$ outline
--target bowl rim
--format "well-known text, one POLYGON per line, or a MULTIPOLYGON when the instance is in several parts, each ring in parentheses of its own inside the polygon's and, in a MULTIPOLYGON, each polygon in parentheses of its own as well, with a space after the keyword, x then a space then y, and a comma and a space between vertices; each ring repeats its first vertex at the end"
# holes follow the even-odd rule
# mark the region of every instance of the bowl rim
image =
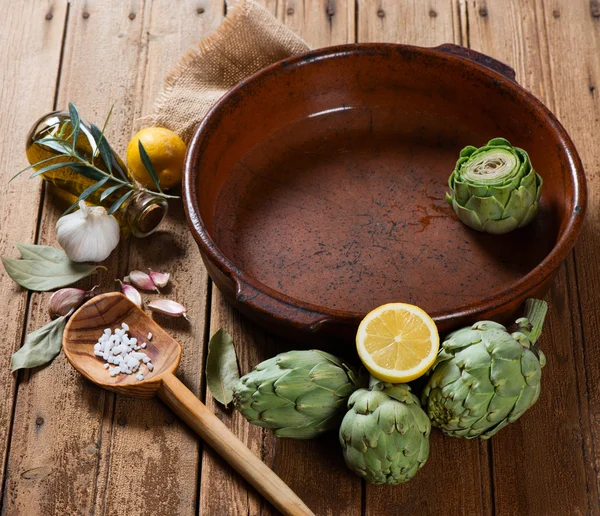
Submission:
MULTIPOLYGON (((436 47, 427 47, 390 43, 353 43, 320 48, 283 59, 257 71, 225 93, 211 108, 196 128, 189 145, 185 161, 183 183, 183 201, 188 224, 203 255, 223 273, 232 280, 238 289, 245 283, 269 299, 322 317, 348 323, 355 323, 363 319, 367 312, 347 311, 311 303, 292 297, 268 286, 243 271, 222 252, 208 233, 196 204, 197 192, 194 170, 200 148, 210 133, 211 122, 220 115, 230 100, 249 84, 279 71, 315 61, 348 55, 382 53, 393 51, 431 55, 452 61, 494 81, 497 86, 511 90, 520 102, 529 103, 536 114, 540 115, 556 135, 567 160, 574 188, 573 204, 575 208, 570 214, 564 231, 546 257, 526 274, 508 287, 480 301, 458 306, 451 310, 433 311, 430 315, 437 323, 474 317, 478 314, 501 312, 502 308, 525 298, 552 277, 573 247, 581 231, 587 206, 587 186, 582 162, 569 135, 553 113, 536 97, 516 82, 496 71, 468 58, 448 53, 436 47)), ((252 307, 271 315, 269 310, 255 304, 252 307)))

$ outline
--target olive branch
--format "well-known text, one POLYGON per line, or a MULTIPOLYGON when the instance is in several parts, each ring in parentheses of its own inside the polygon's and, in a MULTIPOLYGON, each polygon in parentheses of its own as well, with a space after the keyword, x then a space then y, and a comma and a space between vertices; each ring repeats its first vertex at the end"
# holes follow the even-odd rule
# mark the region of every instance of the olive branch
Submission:
POLYGON ((127 190, 108 208, 108 214, 114 214, 137 191, 142 191, 167 199, 174 199, 179 197, 164 193, 161 188, 157 173, 141 141, 138 142, 141 159, 144 166, 156 187, 156 191, 148 189, 130 179, 126 172, 116 159, 113 151, 105 136, 104 132, 112 113, 112 107, 101 129, 92 123, 89 132, 82 130, 82 123, 78 110, 73 104, 69 102, 69 122, 64 122, 54 137, 47 136, 34 140, 33 144, 46 147, 58 153, 58 156, 52 156, 32 164, 21 170, 11 178, 9 182, 28 170, 36 169, 29 179, 60 168, 66 167, 83 176, 96 182, 81 192, 76 202, 66 210, 65 214, 70 212, 77 207, 80 201, 85 200, 92 194, 107 184, 112 184, 100 195, 100 203, 119 190, 127 190), (78 151, 76 145, 81 132, 86 136, 92 149, 92 156, 90 160, 78 151), (103 170, 94 164, 99 155, 107 170, 103 170), (61 156, 68 160, 56 162, 61 156), (71 129, 70 133, 66 135, 68 125, 71 129), (52 160, 52 164, 41 166, 52 160))

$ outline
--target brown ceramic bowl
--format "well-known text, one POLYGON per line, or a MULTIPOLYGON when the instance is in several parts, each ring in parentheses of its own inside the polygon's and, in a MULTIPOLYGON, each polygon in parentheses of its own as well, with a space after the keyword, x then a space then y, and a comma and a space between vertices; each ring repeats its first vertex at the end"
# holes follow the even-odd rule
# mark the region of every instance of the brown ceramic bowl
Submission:
POLYGON ((316 337, 352 340, 359 322, 368 311, 384 303, 399 301, 419 305, 433 316, 442 333, 480 319, 510 320, 527 297, 542 296, 555 272, 573 246, 580 231, 586 206, 585 178, 580 159, 567 133, 548 109, 515 82, 514 70, 492 59, 455 45, 427 48, 387 44, 358 44, 320 49, 275 64, 255 74, 223 96, 198 127, 190 146, 185 167, 184 194, 189 222, 211 277, 227 298, 242 312, 271 331, 311 343, 316 337), (530 226, 500 237, 479 233, 461 224, 444 199, 448 178, 464 145, 480 146, 498 135, 527 150, 544 183, 539 214, 530 226))

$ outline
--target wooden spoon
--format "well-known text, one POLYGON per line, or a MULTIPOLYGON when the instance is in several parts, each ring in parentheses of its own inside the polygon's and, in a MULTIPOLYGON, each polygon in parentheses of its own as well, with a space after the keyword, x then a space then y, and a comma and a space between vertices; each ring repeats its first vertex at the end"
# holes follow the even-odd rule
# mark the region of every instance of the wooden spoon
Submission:
POLYGON ((293 516, 314 514, 291 489, 229 430, 174 374, 180 361, 182 350, 180 344, 172 338, 150 317, 121 293, 109 293, 94 297, 77 310, 69 320, 63 336, 63 349, 68 360, 81 374, 97 385, 120 394, 142 398, 151 398, 157 395, 168 405, 219 454, 283 514, 293 516), (111 377, 104 367, 104 359, 94 355, 94 346, 104 329, 120 327, 123 321, 129 326, 128 335, 148 344, 145 351, 154 366, 153 372, 144 371, 144 380, 138 381, 135 374, 111 377), (152 332, 152 340, 146 337, 152 332))

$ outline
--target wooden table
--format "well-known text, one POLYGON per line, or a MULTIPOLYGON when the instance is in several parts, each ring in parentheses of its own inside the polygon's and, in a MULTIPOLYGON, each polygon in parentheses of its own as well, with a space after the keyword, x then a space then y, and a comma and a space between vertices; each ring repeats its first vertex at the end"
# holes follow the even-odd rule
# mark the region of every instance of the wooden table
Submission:
MULTIPOLYGON (((434 431, 428 465, 408 484, 395 487, 368 487, 345 468, 336 435, 310 441, 281 440, 242 419, 237 413, 219 408, 205 390, 203 367, 208 336, 223 326, 233 335, 243 372, 287 346, 256 328, 228 306, 208 278, 180 208, 174 205, 165 231, 146 240, 123 242, 108 260, 109 271, 100 276, 102 291, 114 290, 113 280, 133 269, 151 267, 173 273, 171 296, 185 304, 192 323, 170 322, 165 326, 185 346, 179 377, 319 514, 551 515, 599 514, 600 424, 600 265, 600 198, 600 1, 588 0, 262 0, 265 5, 313 47, 357 41, 387 41, 429 46, 452 42, 480 50, 516 68, 518 81, 541 99, 557 114, 575 141, 586 167, 590 194, 589 215, 579 244, 562 268, 547 298, 552 310, 541 344, 548 357, 541 400, 524 418, 489 441, 469 441, 447 438, 434 431)), ((104 392, 79 378, 61 355, 48 367, 13 375, 10 371, 10 356, 20 345, 24 334, 46 323, 48 294, 27 294, 1 273, 0 334, 4 336, 0 367, 0 469, 3 476, 1 514, 30 516, 56 514, 213 515, 273 513, 273 509, 159 402, 138 401, 104 392)), ((141 126, 168 71, 191 45, 217 28, 225 13, 222 0, 104 0, 23 0, 5 3, 0 18, 0 98, 2 106, 0 156, 0 255, 17 256, 14 242, 56 244, 54 224, 59 214, 39 181, 21 178, 8 185, 7 179, 26 164, 23 139, 32 122, 47 111, 75 102, 86 119, 100 123, 114 103, 108 138, 122 154, 133 130, 141 126)))

